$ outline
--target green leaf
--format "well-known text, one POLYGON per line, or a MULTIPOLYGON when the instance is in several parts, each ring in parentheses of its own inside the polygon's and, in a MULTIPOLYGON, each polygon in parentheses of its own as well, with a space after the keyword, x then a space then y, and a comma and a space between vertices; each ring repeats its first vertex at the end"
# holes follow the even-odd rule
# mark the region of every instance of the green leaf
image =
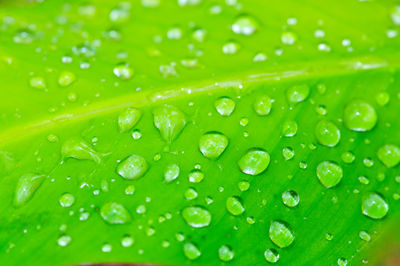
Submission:
POLYGON ((400 125, 398 118, 400 107, 399 5, 394 1, 303 0, 261 1, 149 0, 116 2, 103 0, 51 1, 26 2, 21 0, 0 2, 0 179, 0 261, 8 265, 60 265, 117 262, 177 265, 185 264, 214 265, 261 265, 268 262, 283 265, 357 265, 369 261, 371 265, 381 265, 391 259, 399 241, 400 125))

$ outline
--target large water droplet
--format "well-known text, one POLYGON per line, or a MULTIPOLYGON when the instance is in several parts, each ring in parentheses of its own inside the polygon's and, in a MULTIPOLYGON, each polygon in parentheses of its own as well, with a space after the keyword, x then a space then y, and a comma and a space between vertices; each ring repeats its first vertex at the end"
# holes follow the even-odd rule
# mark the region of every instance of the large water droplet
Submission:
POLYGON ((119 203, 115 202, 106 202, 101 208, 100 212, 101 216, 104 220, 105 221, 110 224, 124 224, 130 221, 131 217, 129 213, 123 205, 119 203))
POLYGON ((389 168, 394 167, 400 163, 400 149, 397 145, 387 144, 381 147, 380 147, 377 153, 378 157, 383 164, 387 167, 389 168))
POLYGON ((126 179, 136 179, 142 177, 147 171, 149 167, 147 162, 142 156, 136 155, 135 154, 130 156, 120 163, 117 168, 117 171, 119 175, 126 179))
POLYGON ((228 144, 228 139, 224 134, 217 132, 210 132, 205 134, 200 138, 199 143, 199 148, 202 154, 206 157, 210 159, 215 159, 219 157, 225 150, 228 144))
POLYGON ((341 167, 337 164, 333 162, 328 161, 324 161, 319 164, 316 171, 318 177, 321 183, 324 187, 329 188, 336 186, 341 180, 343 176, 343 171, 341 167))
POLYGON ((62 153, 63 158, 74 158, 80 160, 91 160, 97 163, 100 163, 101 161, 100 155, 86 142, 83 140, 79 138, 71 138, 63 143, 61 150, 61 155, 62 153))
POLYGON ((31 199, 35 192, 40 186, 46 177, 47 176, 43 175, 29 173, 24 175, 19 178, 15 191, 14 198, 14 205, 18 207, 23 205, 31 199))
POLYGON ((269 114, 271 110, 272 106, 272 100, 269 96, 265 95, 261 95, 263 96, 258 96, 253 105, 253 107, 256 113, 261 116, 265 116, 269 114))
POLYGON ((201 252, 197 246, 193 243, 189 242, 184 244, 183 249, 184 254, 188 259, 193 260, 194 260, 200 257, 201 256, 201 252))
POLYGON ((270 162, 270 155, 265 151, 261 149, 257 149, 255 148, 250 150, 244 155, 241 158, 238 162, 238 165, 241 171, 242 172, 249 175, 256 175, 260 174, 266 170, 270 162))
POLYGON ((232 31, 237 34, 247 35, 251 35, 257 31, 258 25, 256 21, 251 17, 247 15, 241 15, 241 16, 237 18, 237 19, 232 26, 232 31))
POLYGON ((273 243, 277 245, 278 247, 283 248, 290 246, 293 242, 295 238, 289 227, 286 223, 279 221, 272 221, 270 227, 269 232, 269 236, 273 243))
POLYGON ((286 91, 286 95, 289 102, 290 103, 294 104, 299 103, 303 101, 308 97, 310 92, 310 88, 308 85, 304 84, 300 85, 296 85, 291 87, 286 91))
POLYGON ((368 131, 372 129, 376 125, 377 121, 377 115, 375 109, 368 103, 362 100, 354 100, 346 106, 344 112, 344 120, 346 127, 352 130, 357 131, 368 131))
POLYGON ((222 116, 230 116, 233 112, 235 108, 235 102, 231 99, 227 97, 222 97, 220 98, 214 102, 214 106, 215 106, 217 112, 222 116))
POLYGON ((231 247, 226 245, 222 245, 219 249, 218 251, 218 255, 220 259, 221 260, 227 262, 227 261, 231 261, 234 257, 234 252, 231 247))
POLYGON ((238 197, 234 196, 232 197, 228 197, 226 201, 226 207, 229 213, 230 213, 235 216, 242 214, 245 210, 245 209, 242 204, 241 199, 238 197))
POLYGON ((169 143, 171 143, 182 131, 186 124, 186 120, 184 114, 180 110, 173 106, 167 105, 156 108, 153 112, 154 120, 154 124, 159 131, 163 139, 169 143))
POLYGON ((198 206, 191 206, 184 209, 183 208, 182 215, 183 219, 185 220, 187 224, 195 228, 200 228, 209 226, 211 222, 212 217, 210 212, 206 209, 202 207, 198 206))
POLYGON ((339 143, 340 139, 340 131, 338 127, 333 123, 327 120, 322 120, 320 121, 319 121, 315 128, 315 134, 317 141, 321 144, 329 147, 333 147, 337 145, 339 143))
POLYGON ((389 209, 389 207, 387 203, 383 198, 382 196, 376 193, 371 192, 366 194, 363 198, 362 203, 362 213, 367 216, 373 219, 381 219, 386 216, 387 213, 389 209))
POLYGON ((118 118, 118 125, 121 132, 125 132, 131 129, 137 124, 141 117, 141 111, 137 109, 133 108, 127 108, 126 110, 121 113, 120 114, 118 118))

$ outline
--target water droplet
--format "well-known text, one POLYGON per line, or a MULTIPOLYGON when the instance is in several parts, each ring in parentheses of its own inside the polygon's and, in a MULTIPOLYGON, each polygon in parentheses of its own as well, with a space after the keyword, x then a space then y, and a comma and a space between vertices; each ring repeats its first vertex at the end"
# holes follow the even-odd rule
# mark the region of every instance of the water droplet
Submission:
POLYGON ((192 227, 197 228, 208 227, 211 222, 212 217, 210 212, 206 209, 202 207, 198 206, 189 206, 191 207, 186 207, 182 212, 182 216, 186 223, 192 227))
POLYGON ((62 157, 65 158, 72 158, 80 160, 91 160, 97 163, 101 163, 101 159, 98 153, 91 147, 90 147, 88 143, 83 140, 79 138, 71 138, 63 143, 61 150, 62 157))
POLYGON ((235 216, 242 214, 245 210, 245 209, 243 206, 240 198, 236 196, 231 196, 233 197, 228 197, 226 201, 226 207, 229 213, 230 213, 235 216))
POLYGON ((232 31, 237 34, 247 35, 251 35, 257 31, 258 25, 256 21, 251 17, 247 15, 242 15, 238 17, 232 26, 232 31))
POLYGON ((344 112, 344 122, 346 127, 354 131, 368 131, 372 129, 376 125, 377 121, 377 115, 375 109, 371 105, 366 102, 362 100, 354 100, 346 106, 344 112))
POLYGON ((102 246, 102 249, 101 247, 102 252, 108 253, 112 251, 112 246, 110 244, 106 243, 102 246))
POLYGON ((365 240, 363 241, 369 242, 371 240, 371 236, 365 231, 360 231, 359 234, 360 239, 365 240))
POLYGON ((263 96, 258 96, 253 105, 253 107, 256 113, 261 116, 265 116, 269 114, 271 110, 272 106, 272 100, 269 96, 265 95, 261 95, 263 96))
MULTIPOLYGON (((80 44, 72 47, 72 51, 75 55, 87 57, 92 57, 96 55, 96 51, 94 47, 94 46, 89 43, 85 42, 85 43, 80 44)), ((72 62, 72 58, 67 56, 65 56, 63 57, 63 61, 64 63, 68 62, 68 63, 72 62)))
POLYGON ((129 235, 125 235, 121 240, 121 245, 124 247, 129 247, 133 245, 134 243, 134 239, 129 235))
POLYGON ((133 108, 128 108, 119 114, 118 121, 118 125, 121 132, 125 132, 131 129, 137 124, 141 117, 141 111, 137 109, 133 108))
POLYGON ((278 247, 283 248, 287 247, 291 245, 295 238, 289 227, 285 222, 277 221, 272 221, 269 230, 269 236, 273 243, 277 245, 278 247))
POLYGON ((119 203, 115 202, 106 202, 101 208, 100 213, 103 220, 110 224, 124 224, 130 221, 131 217, 129 213, 123 205, 119 203))
POLYGON ((142 135, 140 131, 138 130, 134 130, 132 133, 132 137, 134 140, 138 140, 141 139, 142 135))
POLYGON ((19 179, 15 190, 14 199, 14 205, 18 207, 23 205, 29 201, 40 186, 46 177, 47 176, 43 175, 29 173, 29 174, 22 175, 19 179))
POLYGON ((337 261, 338 266, 346 266, 348 262, 347 259, 343 258, 339 258, 337 261))
POLYGON ((322 105, 318 105, 316 108, 316 110, 317 114, 318 114, 323 116, 327 114, 327 111, 326 106, 322 105))
POLYGON ((390 144, 383 145, 385 146, 380 147, 377 153, 379 159, 385 166, 389 168, 394 167, 400 163, 400 149, 398 146, 390 144))
POLYGON ((297 123, 293 120, 287 120, 283 123, 282 130, 282 135, 288 137, 292 137, 296 135, 297 133, 298 127, 297 123))
POLYGON ((184 195, 186 200, 191 200, 196 199, 198 195, 197 191, 193 188, 189 188, 185 191, 184 195))
POLYGON ((367 216, 373 219, 381 219, 386 216, 387 213, 389 209, 389 207, 386 201, 379 194, 370 192, 366 194, 363 198, 362 203, 362 213, 367 216))
POLYGON ((160 4, 161 0, 141 0, 141 2, 144 7, 153 8, 158 7, 160 4))
POLYGON ((231 261, 234 257, 234 252, 230 246, 226 245, 222 245, 219 249, 218 251, 218 255, 220 259, 220 260, 225 261, 231 261))
POLYGON ((75 200, 75 198, 72 194, 68 193, 65 193, 60 197, 59 202, 62 207, 70 207, 74 204, 75 200))
POLYGON ((238 186, 239 190, 243 192, 248 190, 250 186, 250 183, 247 181, 240 181, 238 184, 238 186))
POLYGON ((315 128, 315 134, 317 141, 321 144, 329 147, 333 147, 335 146, 339 143, 341 134, 339 128, 333 123, 327 120, 322 120, 317 123, 317 124, 315 128))
POLYGON ((180 167, 176 164, 169 164, 166 168, 165 172, 164 173, 164 178, 167 183, 171 182, 176 179, 179 175, 180 173, 180 167))
POLYGON ((260 174, 266 170, 270 162, 270 155, 265 150, 259 149, 253 148, 255 149, 250 149, 246 154, 242 156, 240 160, 238 161, 238 165, 241 171, 242 172, 246 174, 255 176, 260 174))
POLYGON ((58 79, 58 84, 62 87, 66 87, 72 84, 76 79, 75 74, 71 72, 67 71, 63 71, 60 75, 58 79))
POLYGON ((109 15, 109 18, 111 22, 116 23, 124 23, 128 21, 130 17, 130 3, 126 2, 122 2, 124 3, 121 3, 116 7, 112 9, 109 15))
POLYGON ((287 88, 286 95, 288 100, 290 104, 295 104, 299 103, 303 101, 308 97, 310 92, 310 88, 308 85, 304 84, 300 85, 297 85, 293 86, 288 89, 287 88))
POLYGON ((341 158, 343 162, 349 164, 353 163, 355 159, 355 155, 352 152, 348 151, 343 153, 342 152, 341 158))
POLYGON ((128 185, 125 189, 125 191, 124 191, 126 195, 132 195, 134 194, 136 189, 134 185, 128 185))
POLYGON ((268 58, 266 54, 261 52, 259 53, 258 53, 254 56, 253 61, 254 62, 262 62, 267 60, 268 58))
POLYGON ((196 245, 190 242, 184 244, 183 249, 184 255, 190 260, 194 260, 200 257, 201 256, 201 252, 196 245))
POLYGON ((166 78, 178 76, 178 74, 175 68, 176 64, 175 62, 172 62, 168 65, 160 65, 159 70, 163 77, 166 78))
POLYGON ((272 248, 273 249, 269 249, 265 250, 264 255, 265 258, 267 262, 271 263, 275 263, 279 260, 280 256, 277 250, 276 250, 272 248))
POLYGON ((234 110, 235 108, 235 102, 231 99, 227 97, 222 97, 220 98, 214 102, 214 106, 215 106, 217 112, 222 116, 230 116, 234 110))
POLYGON ((391 16, 392 20, 395 25, 400 25, 400 5, 398 5, 393 8, 391 12, 391 16))
POLYGON ((172 39, 176 40, 181 39, 183 34, 182 29, 177 27, 174 27, 170 29, 167 32, 167 37, 168 39, 172 39))
POLYGON ((204 173, 200 170, 195 170, 197 169, 193 170, 189 173, 189 182, 193 183, 197 183, 201 182, 204 178, 204 173))
POLYGON ((295 154, 294 150, 290 147, 285 147, 284 149, 283 147, 282 154, 285 160, 291 160, 295 155, 295 154))
POLYGON ((370 181, 369 180, 369 179, 363 176, 360 176, 358 179, 360 182, 361 183, 365 185, 368 185, 370 181))
POLYGON ((293 45, 297 40, 297 35, 292 32, 286 31, 288 32, 283 32, 281 36, 281 40, 283 44, 289 45, 293 45))
POLYGON ((327 188, 331 188, 337 185, 341 180, 343 176, 343 171, 341 167, 337 164, 335 162, 325 161, 318 164, 316 172, 318 177, 322 185, 327 188))
POLYGON ((194 30, 192 34, 192 38, 197 41, 200 42, 204 42, 205 38, 207 33, 205 29, 202 29, 198 28, 194 30))
POLYGON ((163 139, 169 143, 171 143, 182 131, 186 124, 186 120, 184 114, 180 110, 173 106, 167 105, 156 108, 153 112, 154 120, 154 124, 159 131, 163 139))
POLYGON ((326 233, 325 238, 325 239, 329 241, 333 239, 333 235, 329 233, 326 233))
POLYGON ((369 168, 373 166, 374 165, 374 161, 370 158, 364 158, 363 160, 363 164, 367 167, 369 168))
POLYGON ((72 239, 71 236, 67 235, 62 235, 58 238, 57 242, 59 246, 64 247, 68 245, 70 244, 68 243, 70 243, 72 239))
POLYGON ((210 132, 205 134, 200 138, 199 143, 199 148, 202 154, 207 158, 211 159, 215 159, 219 157, 225 150, 229 142, 227 137, 223 134, 219 132, 210 132))
POLYGON ((30 78, 29 83, 32 88, 40 90, 46 90, 47 87, 45 79, 42 77, 37 76, 35 77, 30 78))
POLYGON ((117 171, 119 175, 126 179, 136 179, 142 177, 147 171, 149 167, 147 162, 142 156, 136 155, 135 154, 130 156, 124 160, 118 165, 117 170, 117 171))
POLYGON ((136 210, 136 211, 138 214, 142 214, 146 213, 146 207, 143 205, 139 205, 136 210))
POLYGON ((375 96, 375 97, 377 104, 381 106, 385 106, 390 100, 390 95, 386 92, 381 92, 379 93, 375 96))
POLYGON ((232 42, 227 42, 227 43, 223 45, 222 50, 224 54, 235 54, 239 51, 240 47, 240 46, 237 42, 231 41, 232 42))
POLYGON ((298 205, 300 200, 299 196, 296 191, 290 190, 288 190, 283 193, 282 194, 282 199, 284 204, 289 207, 294 207, 298 205))
POLYGON ((121 79, 122 80, 126 81, 132 78, 134 74, 134 71, 131 66, 127 63, 119 63, 118 65, 114 67, 113 71, 114 75, 121 79))

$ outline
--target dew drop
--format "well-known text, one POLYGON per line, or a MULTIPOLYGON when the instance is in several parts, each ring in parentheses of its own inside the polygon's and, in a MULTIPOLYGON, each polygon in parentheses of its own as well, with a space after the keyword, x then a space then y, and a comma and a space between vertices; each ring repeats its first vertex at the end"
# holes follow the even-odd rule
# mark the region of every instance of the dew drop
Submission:
POLYGON ((265 116, 269 114, 271 110, 272 106, 272 100, 269 96, 265 95, 264 95, 257 97, 257 98, 254 103, 253 106, 254 111, 260 116, 265 116))
POLYGON ((381 219, 386 216, 387 213, 389 209, 389 207, 386 201, 380 195, 376 193, 370 192, 365 195, 362 200, 362 213, 367 216, 373 219, 381 219))
POLYGON ((166 168, 164 174, 164 180, 169 183, 173 181, 179 176, 180 172, 180 167, 176 164, 169 164, 166 168))
POLYGON ((194 260, 200 257, 201 256, 201 252, 197 246, 193 243, 189 242, 184 244, 183 249, 184 255, 190 260, 194 260))
POLYGON ((281 36, 281 40, 283 44, 289 45, 293 45, 297 40, 297 36, 292 32, 286 31, 288 32, 283 32, 281 36))
POLYGON ((142 156, 136 155, 135 154, 130 156, 124 160, 118 165, 117 170, 117 171, 119 175, 126 179, 136 179, 142 177, 147 171, 149 167, 147 162, 142 156))
POLYGON ((346 266, 348 263, 347 259, 343 258, 339 258, 337 261, 338 266, 346 266))
POLYGON ((290 147, 285 147, 284 149, 283 147, 282 154, 285 160, 291 160, 295 155, 295 154, 294 150, 290 147))
POLYGON ((14 205, 17 207, 21 206, 28 202, 31 199, 46 177, 47 176, 43 175, 29 173, 29 174, 22 175, 19 179, 17 184, 16 187, 14 197, 14 205))
POLYGON ((344 112, 344 122, 346 127, 354 131, 360 131, 362 132, 371 130, 376 125, 377 121, 377 115, 375 109, 371 105, 366 102, 362 100, 354 100, 346 106, 344 112))
POLYGON ((349 164, 353 163, 355 159, 355 155, 352 152, 348 151, 347 152, 343 152, 341 156, 342 161, 345 163, 349 164))
POLYGON ((121 245, 124 247, 129 247, 133 245, 134 243, 134 239, 129 235, 125 235, 121 240, 121 245))
POLYGON ((227 43, 223 45, 222 50, 224 54, 235 54, 239 51, 240 47, 240 46, 237 42, 231 41, 232 42, 227 42, 227 43))
POLYGON ((123 205, 119 203, 115 202, 106 202, 101 208, 100 213, 103 220, 110 224, 123 224, 128 223, 131 219, 131 217, 129 213, 123 205))
POLYGON ((394 167, 400 163, 400 149, 398 146, 391 144, 388 144, 384 145, 378 149, 377 155, 379 159, 385 166, 389 168, 394 167))
POLYGON ((204 178, 204 173, 200 170, 194 169, 196 170, 192 170, 189 174, 189 182, 193 183, 197 183, 201 182, 204 178))
POLYGON ((235 196, 231 196, 233 197, 228 197, 226 201, 226 207, 229 213, 235 216, 237 216, 241 214, 245 211, 245 208, 244 208, 240 198, 235 196))
POLYGON ((334 162, 326 161, 324 161, 319 164, 316 171, 318 178, 322 185, 326 188, 331 188, 337 185, 341 180, 343 176, 343 171, 342 169, 339 165, 334 162))
POLYGON ((360 231, 359 234, 360 239, 365 240, 363 241, 369 242, 371 240, 371 236, 365 231, 360 231))
POLYGON ((125 191, 124 191, 126 195, 132 195, 134 194, 136 189, 134 185, 128 185, 125 189, 125 191))
POLYGON ((270 162, 270 155, 264 150, 256 148, 254 148, 249 150, 246 154, 244 154, 238 162, 238 165, 242 173, 255 176, 260 174, 266 170, 270 162))
POLYGON ((203 155, 207 158, 211 159, 215 159, 219 157, 225 150, 228 144, 228 138, 223 134, 219 132, 210 132, 201 136, 201 137, 199 141, 199 149, 203 155))
POLYGON ((296 135, 297 133, 298 127, 297 123, 293 120, 287 120, 283 123, 282 128, 282 135, 286 137, 292 137, 296 135))
POLYGON ((133 77, 134 73, 134 71, 131 66, 127 63, 120 63, 114 67, 113 71, 114 75, 121 79, 125 81, 130 79, 133 77))
POLYGON ((107 253, 111 252, 112 250, 112 246, 110 244, 106 243, 102 246, 102 249, 101 247, 102 252, 107 253))
POLYGON ((46 82, 44 78, 39 76, 34 77, 30 78, 29 83, 32 88, 40 90, 46 90, 47 87, 46 82))
POLYGON ((269 249, 265 250, 264 255, 265 258, 267 262, 271 263, 275 263, 279 260, 280 256, 277 250, 276 250, 272 248, 273 249, 269 249))
POLYGON ((186 120, 184 114, 180 110, 173 106, 166 105, 157 108, 153 111, 154 123, 155 126, 159 131, 163 139, 169 143, 176 139, 186 125, 186 120))
POLYGON ((238 186, 239 190, 243 192, 248 190, 250 187, 250 183, 247 181, 240 181, 238 184, 238 186))
POLYGON ((121 132, 125 132, 131 129, 137 124, 141 117, 141 115, 142 115, 140 110, 133 108, 127 108, 127 109, 120 113, 118 119, 118 125, 121 132))
POLYGON ((289 227, 285 222, 277 221, 272 221, 269 230, 269 236, 272 242, 278 246, 278 247, 283 248, 290 246, 293 242, 295 238, 289 227))
POLYGON ((59 76, 58 80, 58 84, 62 87, 66 87, 72 84, 76 79, 75 74, 71 72, 67 71, 63 71, 59 76))
POLYGON ((61 153, 63 158, 72 158, 80 160, 91 160, 97 163, 100 163, 101 161, 100 155, 86 142, 83 140, 79 138, 71 138, 64 142, 61 149, 61 153))
POLYGON ((193 188, 189 188, 185 191, 184 195, 186 200, 192 200, 197 198, 198 196, 198 195, 197 191, 193 188))
POLYGON ((310 88, 308 85, 304 84, 300 85, 296 85, 289 88, 286 92, 286 96, 289 102, 289 103, 294 104, 300 103, 301 102, 308 98, 310 92, 310 88))
POLYGON ((209 226, 211 222, 212 217, 210 212, 206 209, 202 207, 198 206, 191 206, 184 209, 183 208, 182 215, 183 219, 185 220, 187 224, 194 228, 201 228, 209 226))
POLYGON ((294 207, 298 205, 299 204, 300 198, 297 192, 292 190, 288 190, 283 193, 282 194, 282 200, 285 205, 289 207, 294 207))
POLYGON ((126 2, 122 2, 124 3, 121 3, 116 7, 112 9, 109 15, 109 18, 111 22, 116 23, 124 23, 128 21, 130 17, 130 3, 126 2))
POLYGON ((219 248, 218 253, 219 259, 226 262, 229 261, 231 261, 234 257, 234 252, 230 246, 226 245, 223 245, 219 248))
POLYGON ((60 197, 59 202, 62 207, 70 207, 74 204, 75 200, 75 198, 72 194, 68 193, 65 193, 60 197))
POLYGON ((57 242, 59 246, 64 247, 68 245, 70 244, 68 243, 70 243, 72 239, 71 236, 67 235, 62 235, 58 238, 57 242))
POLYGON ((390 97, 388 93, 386 92, 382 92, 378 93, 375 97, 375 99, 378 105, 383 106, 387 105, 390 100, 390 97))
POLYGON ((222 97, 218 99, 214 102, 215 110, 222 116, 230 116, 233 112, 235 108, 235 102, 231 99, 227 97, 222 97))
POLYGON ((255 33, 257 31, 258 25, 256 21, 251 17, 247 15, 240 15, 233 24, 232 27, 232 31, 237 34, 247 35, 251 35, 255 33))
POLYGON ((336 146, 339 143, 341 134, 339 128, 333 123, 327 120, 322 120, 317 123, 317 124, 315 128, 315 134, 317 141, 321 144, 325 146, 332 147, 336 146))

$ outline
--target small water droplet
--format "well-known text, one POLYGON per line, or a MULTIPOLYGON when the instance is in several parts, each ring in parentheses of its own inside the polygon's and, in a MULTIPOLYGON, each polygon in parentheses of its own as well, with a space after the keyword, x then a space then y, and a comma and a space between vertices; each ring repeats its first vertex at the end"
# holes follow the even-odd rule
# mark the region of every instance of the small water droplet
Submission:
POLYGON ((290 246, 293 242, 295 238, 295 237, 289 227, 285 222, 277 221, 272 221, 269 230, 269 236, 272 242, 278 246, 278 247, 283 248, 290 246))
POLYGON ((291 160, 295 155, 295 154, 294 150, 290 147, 285 147, 284 149, 283 147, 282 154, 285 160, 291 160))
POLYGON ((209 226, 211 222, 212 218, 211 213, 206 209, 202 207, 198 206, 189 206, 191 207, 186 207, 182 212, 182 216, 186 223, 192 227, 197 228, 201 228, 209 226))
POLYGON ((297 121, 291 120, 287 120, 283 123, 282 128, 282 135, 286 137, 292 137, 296 135, 297 134, 298 126, 296 122, 297 121))
POLYGON ((219 157, 225 150, 228 145, 229 142, 227 137, 223 134, 219 132, 209 132, 203 135, 202 135, 199 141, 199 149, 203 155, 207 158, 211 159, 215 159, 219 157))
POLYGON ((197 246, 193 243, 189 242, 184 244, 183 249, 184 255, 190 260, 194 260, 200 257, 201 256, 201 252, 197 246))
POLYGON ((66 87, 72 84, 76 79, 75 74, 71 72, 67 71, 63 71, 59 76, 58 80, 58 84, 62 87, 66 87))
POLYGON ((166 168, 164 174, 164 180, 169 183, 176 179, 179 176, 180 172, 180 167, 176 164, 169 164, 166 168))
POLYGON ((132 67, 127 63, 120 63, 114 67, 113 71, 114 75, 121 79, 125 81, 128 80, 132 78, 134 74, 134 71, 132 67))
POLYGON ((261 116, 265 116, 269 114, 271 110, 272 106, 272 100, 269 96, 265 95, 261 95, 263 96, 258 96, 253 105, 253 107, 256 113, 261 116))
POLYGON ((222 245, 219 249, 218 251, 218 255, 220 259, 221 260, 227 262, 227 261, 231 261, 234 257, 234 252, 230 246, 226 245, 222 245))
POLYGON ((124 160, 118 165, 117 170, 117 171, 119 175, 126 179, 136 179, 142 177, 147 171, 149 167, 147 162, 142 156, 136 155, 135 154, 130 156, 124 160))
POLYGON ((347 152, 343 152, 341 156, 342 161, 345 163, 349 164, 353 163, 355 159, 355 155, 352 152, 348 151, 347 152))
POLYGON ((204 173, 200 170, 194 169, 196 170, 192 170, 189 174, 189 182, 193 183, 197 183, 201 182, 204 178, 204 173))
POLYGON ((354 131, 368 131, 375 127, 378 118, 375 109, 368 103, 362 100, 354 100, 348 104, 345 108, 344 113, 344 122, 346 127, 354 131))
POLYGON ((198 194, 196 190, 194 189, 196 188, 189 188, 185 191, 184 195, 186 200, 192 200, 197 198, 198 194))
POLYGON ((19 179, 15 189, 14 200, 14 204, 17 208, 18 207, 23 205, 29 201, 45 179, 46 177, 45 175, 35 174, 30 173, 28 174, 22 175, 19 179))
POLYGON ((257 31, 258 25, 258 24, 255 20, 255 19, 247 15, 240 15, 233 24, 232 27, 232 31, 237 34, 247 35, 251 35, 253 34, 257 31))
POLYGON ((339 143, 341 134, 339 128, 333 123, 327 120, 322 120, 317 123, 317 124, 315 128, 315 134, 317 141, 321 144, 329 147, 333 147, 337 145, 339 143))
POLYGON ((134 185, 128 185, 125 189, 125 191, 124 191, 126 195, 132 195, 134 194, 136 189, 134 185))
POLYGON ((264 255, 265 258, 267 262, 271 263, 275 263, 279 260, 280 256, 277 250, 276 250, 272 248, 273 249, 269 249, 265 250, 264 255))
POLYGON ((226 201, 226 207, 229 213, 235 216, 242 214, 245 210, 240 198, 236 196, 231 196, 233 197, 228 197, 226 201))
POLYGON ((283 32, 281 36, 281 40, 283 44, 289 45, 293 45, 297 40, 297 36, 293 32, 287 31, 288 32, 283 32))
POLYGON ((254 148, 249 150, 246 154, 244 154, 238 162, 238 165, 242 173, 255 176, 260 174, 266 170, 270 162, 270 155, 264 150, 256 148, 254 148))
POLYGON ((296 104, 306 100, 309 95, 310 91, 310 87, 309 86, 305 84, 300 84, 302 85, 297 85, 293 86, 286 90, 286 95, 289 102, 289 103, 294 104, 296 104))
POLYGON ((62 235, 58 238, 57 242, 59 246, 64 247, 68 245, 70 244, 68 243, 70 243, 72 239, 71 236, 67 235, 62 235))
POLYGON ((316 171, 318 178, 322 185, 326 188, 331 188, 337 185, 341 180, 343 176, 343 171, 342 169, 337 163, 328 161, 324 161, 319 164, 316 171))
POLYGON ((386 167, 390 168, 394 167, 400 163, 400 149, 398 146, 391 144, 388 144, 384 145, 378 149, 377 155, 379 159, 386 167))
POLYGON ((75 200, 75 198, 72 194, 68 193, 65 193, 60 197, 59 202, 62 207, 70 207, 74 204, 75 200))
POLYGON ((250 183, 247 181, 240 181, 238 184, 238 186, 239 190, 243 192, 248 190, 250 186, 250 183))
POLYGON ((100 213, 103 220, 110 224, 123 224, 128 223, 131 219, 131 217, 129 213, 123 205, 119 203, 115 202, 106 202, 101 208, 100 213))
POLYGON ((338 266, 346 266, 348 262, 347 259, 343 258, 339 258, 337 261, 338 266))
POLYGON ((133 245, 134 243, 134 239, 129 235, 125 235, 121 240, 121 245, 124 247, 129 247, 133 245))
POLYGON ((46 82, 44 78, 39 76, 35 76, 35 77, 30 78, 29 83, 32 88, 40 90, 46 90, 47 87, 46 82))
POLYGON ((235 108, 235 102, 231 99, 227 97, 222 97, 220 98, 214 102, 214 106, 215 106, 217 112, 222 116, 230 116, 233 112, 235 108))
POLYGON ((141 115, 142 115, 140 110, 133 108, 127 108, 127 109, 120 113, 118 119, 118 125, 121 132, 125 132, 131 129, 137 124, 141 117, 141 115))
POLYGON ((222 50, 224 54, 235 54, 239 51, 240 47, 240 46, 237 42, 231 41, 223 45, 222 50))
POLYGON ((371 192, 366 194, 363 198, 362 203, 362 213, 367 216, 373 219, 381 219, 386 216, 387 213, 389 209, 389 207, 387 203, 383 198, 382 196, 376 193, 371 192))
POLYGON ((363 241, 369 242, 371 240, 371 236, 365 231, 360 231, 359 234, 360 239, 365 240, 363 241))
POLYGON ((378 93, 375 97, 376 101, 378 105, 383 106, 387 105, 390 100, 390 95, 386 92, 382 92, 378 93))
POLYGON ((296 191, 290 190, 288 190, 283 193, 282 194, 282 199, 284 204, 289 207, 294 207, 298 205, 300 200, 300 198, 296 191))
POLYGON ((102 249, 101 247, 102 252, 107 253, 111 252, 112 250, 112 246, 110 244, 106 243, 102 246, 102 249))
POLYGON ((156 108, 153 112, 154 124, 159 131, 163 139, 169 143, 171 143, 174 139, 178 137, 178 136, 186 125, 186 120, 184 114, 180 110, 173 106, 166 105, 156 108))
POLYGON ((100 155, 86 142, 83 140, 79 138, 71 138, 64 142, 61 149, 61 153, 63 158, 72 158, 80 160, 91 160, 97 163, 100 163, 101 161, 100 155))
POLYGON ((109 15, 109 18, 111 22, 116 23, 123 23, 127 22, 130 18, 130 3, 128 2, 124 2, 122 3, 121 3, 116 7, 112 9, 109 15))

